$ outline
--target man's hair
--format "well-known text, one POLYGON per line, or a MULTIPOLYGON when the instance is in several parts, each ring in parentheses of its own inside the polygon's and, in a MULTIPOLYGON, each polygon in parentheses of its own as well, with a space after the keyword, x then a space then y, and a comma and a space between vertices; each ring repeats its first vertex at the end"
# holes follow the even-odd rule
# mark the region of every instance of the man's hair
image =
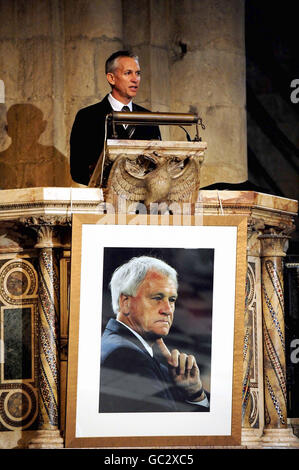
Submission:
POLYGON ((113 73, 117 67, 117 62, 120 57, 127 57, 132 58, 138 62, 139 60, 138 56, 134 54, 130 51, 128 50, 124 50, 122 51, 118 51, 114 53, 106 60, 105 67, 105 73, 113 73))
POLYGON ((119 298, 121 294, 135 296, 139 286, 146 276, 147 272, 152 271, 158 272, 170 278, 178 289, 177 274, 176 270, 163 261, 157 258, 145 256, 141 256, 139 257, 134 257, 127 262, 116 269, 113 274, 110 283, 112 302, 112 307, 115 314, 119 313, 119 298))

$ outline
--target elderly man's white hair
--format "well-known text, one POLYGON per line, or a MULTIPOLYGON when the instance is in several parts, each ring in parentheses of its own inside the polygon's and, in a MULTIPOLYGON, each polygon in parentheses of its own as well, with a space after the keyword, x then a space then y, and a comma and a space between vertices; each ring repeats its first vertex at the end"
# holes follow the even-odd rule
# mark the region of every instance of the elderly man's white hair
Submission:
POLYGON ((135 296, 139 286, 145 277, 148 271, 160 272, 170 278, 175 283, 176 289, 178 286, 176 270, 163 261, 157 258, 145 256, 141 256, 139 257, 135 257, 130 260, 116 269, 113 274, 110 283, 113 310, 116 315, 119 311, 119 298, 121 294, 135 296))

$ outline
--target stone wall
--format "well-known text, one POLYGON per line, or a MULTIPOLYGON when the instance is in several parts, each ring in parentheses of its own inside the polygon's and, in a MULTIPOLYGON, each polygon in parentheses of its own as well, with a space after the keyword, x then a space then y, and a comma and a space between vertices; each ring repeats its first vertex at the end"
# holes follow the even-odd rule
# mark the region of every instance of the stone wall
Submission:
MULTIPOLYGON (((0 79, 5 83, 5 103, 0 105, 0 189, 11 188, 49 186, 78 186, 69 177, 69 135, 76 112, 81 108, 102 99, 109 90, 104 73, 104 61, 113 51, 130 46, 139 56, 142 69, 142 85, 136 102, 155 111, 188 112, 198 111, 207 128, 199 134, 209 145, 202 176, 202 186, 219 181, 238 182, 247 179, 245 96, 244 23, 244 0, 231 0, 227 2, 216 0, 86 0, 51 0, 44 2, 37 0, 0 0, 0 79)), ((185 140, 185 133, 177 127, 161 128, 164 139, 185 140)))

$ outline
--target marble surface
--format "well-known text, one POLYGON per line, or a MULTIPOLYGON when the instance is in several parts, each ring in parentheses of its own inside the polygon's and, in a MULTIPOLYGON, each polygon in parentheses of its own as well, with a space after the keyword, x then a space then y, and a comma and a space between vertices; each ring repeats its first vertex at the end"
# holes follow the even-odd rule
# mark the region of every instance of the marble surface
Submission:
POLYGON ((116 157, 125 150, 128 157, 138 155, 142 152, 155 151, 164 155, 171 156, 202 155, 207 148, 207 143, 205 142, 163 141, 142 141, 108 139, 107 142, 107 153, 111 160, 115 160, 116 157))
POLYGON ((297 200, 285 198, 264 193, 261 193, 253 191, 233 191, 225 190, 221 191, 213 190, 204 190, 200 192, 202 200, 206 206, 210 204, 216 205, 219 204, 221 199, 222 204, 226 206, 233 206, 237 205, 243 207, 248 207, 257 209, 262 208, 269 210, 284 212, 296 215, 298 211, 298 202, 297 200))
MULTIPOLYGON (((50 187, 46 188, 29 188, 0 191, 0 221, 17 220, 21 217, 40 216, 45 215, 54 216, 70 216, 74 213, 102 213, 104 200, 102 191, 98 188, 67 188, 50 187)), ((298 201, 290 199, 252 191, 231 191, 201 190, 198 197, 197 210, 203 209, 205 215, 223 214, 228 215, 233 214, 246 215, 266 220, 270 224, 278 225, 283 222, 291 225, 298 212, 298 201)))
POLYGON ((38 216, 46 214, 51 216, 60 215, 66 216, 70 215, 74 212, 78 213, 85 212, 98 213, 99 209, 99 204, 103 202, 103 198, 102 191, 97 188, 79 188, 37 187, 35 188, 10 189, 0 191, 0 220, 15 220, 27 216, 38 216))
POLYGON ((14 308, 5 307, 3 310, 3 327, 5 339, 5 349, 4 380, 9 381, 27 379, 31 379, 32 375, 32 363, 31 338, 32 334, 31 315, 31 308, 20 308, 12 307, 14 308))

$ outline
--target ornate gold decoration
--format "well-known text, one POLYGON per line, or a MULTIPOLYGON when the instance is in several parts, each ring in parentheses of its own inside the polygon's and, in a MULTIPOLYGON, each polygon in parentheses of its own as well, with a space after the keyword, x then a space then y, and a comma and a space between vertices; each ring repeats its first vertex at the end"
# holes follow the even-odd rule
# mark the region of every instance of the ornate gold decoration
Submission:
POLYGON ((11 384, 6 384, 1 387, 0 400, 0 423, 5 429, 13 431, 19 428, 24 429, 28 429, 35 420, 37 416, 38 409, 37 404, 37 391, 28 383, 15 383, 11 384))
POLYGON ((35 299, 37 299, 37 295, 38 283, 36 270, 34 268, 31 263, 24 259, 13 259, 6 262, 0 269, 0 301, 5 305, 19 305, 31 303, 35 299))
POLYGON ((31 226, 29 227, 38 226, 36 227, 45 226, 70 226, 71 224, 71 215, 58 215, 52 214, 54 215, 41 215, 37 216, 19 217, 19 222, 21 223, 25 226, 31 226))
POLYGON ((245 312, 244 325, 243 367, 243 379, 242 402, 242 406, 243 428, 254 428, 258 427, 260 423, 259 408, 258 365, 256 337, 257 327, 257 310, 256 287, 256 264, 252 262, 248 262, 246 285, 245 312))
MULTIPOLYGON (((37 320, 38 284, 38 278, 36 270, 33 264, 28 260, 20 257, 7 260, 3 263, 0 269, 0 303, 2 315, 6 309, 10 310, 15 310, 23 312, 23 309, 30 309, 32 330, 31 341, 31 361, 32 375, 26 378, 17 376, 9 379, 5 377, 4 366, 5 363, 1 364, 0 383, 0 430, 8 430, 13 431, 17 429, 28 429, 35 423, 38 411, 37 384, 37 357, 36 353, 37 337, 37 320)), ((1 333, 1 340, 4 346, 6 331, 3 326, 1 333)), ((21 356, 18 360, 22 361, 21 356)))

